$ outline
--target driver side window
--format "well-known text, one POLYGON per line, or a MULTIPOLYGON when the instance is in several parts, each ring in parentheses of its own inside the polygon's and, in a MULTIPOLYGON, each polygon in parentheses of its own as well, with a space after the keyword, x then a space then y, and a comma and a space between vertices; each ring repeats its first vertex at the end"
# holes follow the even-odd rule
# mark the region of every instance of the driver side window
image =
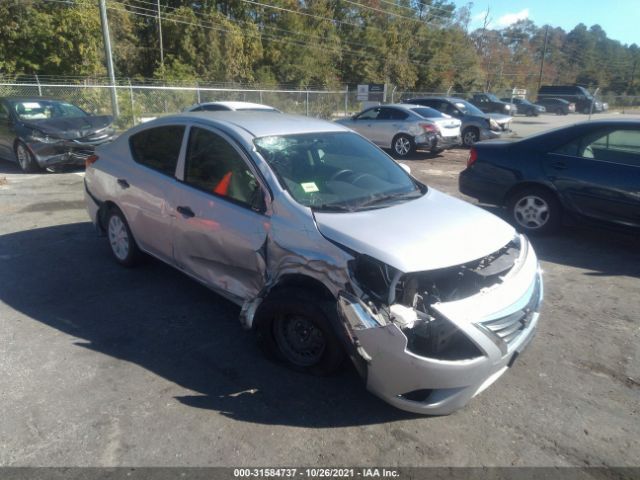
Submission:
POLYGON ((0 121, 5 122, 7 122, 9 119, 9 112, 6 106, 2 103, 0 103, 0 121))
POLYGON ((356 118, 359 120, 376 120, 378 117, 381 110, 381 108, 380 107, 376 107, 365 111, 356 118))
POLYGON ((215 133, 201 128, 193 127, 191 130, 186 159, 184 182, 200 190, 230 199, 248 206, 254 205, 256 198, 260 191, 259 185, 244 159, 234 147, 228 143, 226 139, 215 133))

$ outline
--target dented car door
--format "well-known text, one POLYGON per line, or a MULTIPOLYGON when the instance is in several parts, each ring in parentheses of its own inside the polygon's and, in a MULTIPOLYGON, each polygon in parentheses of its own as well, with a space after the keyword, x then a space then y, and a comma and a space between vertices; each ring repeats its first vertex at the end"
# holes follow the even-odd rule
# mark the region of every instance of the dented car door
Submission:
POLYGON ((244 299, 257 295, 264 284, 265 272, 264 250, 271 219, 259 210, 264 201, 260 198, 264 191, 247 159, 234 142, 221 132, 193 126, 189 133, 189 139, 180 180, 174 232, 174 258, 179 267, 209 286, 233 299, 244 299))

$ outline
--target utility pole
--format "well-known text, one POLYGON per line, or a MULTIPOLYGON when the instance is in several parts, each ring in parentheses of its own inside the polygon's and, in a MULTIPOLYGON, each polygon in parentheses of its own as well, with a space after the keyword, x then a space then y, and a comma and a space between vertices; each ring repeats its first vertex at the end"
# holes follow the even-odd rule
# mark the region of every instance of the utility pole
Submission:
POLYGON ((548 38, 548 33, 549 27, 550 26, 546 25, 545 30, 544 44, 542 57, 541 58, 541 62, 539 75, 538 86, 538 90, 539 92, 541 86, 543 74, 544 63, 546 54, 548 38))
POLYGON ((99 0, 101 24, 102 24, 103 39, 104 43, 108 74, 111 82, 111 98, 113 117, 119 117, 119 111, 117 99, 117 94, 111 47, 106 7, 105 0, 99 0))
POLYGON ((160 0, 157 0, 157 19, 158 23, 159 41, 160 53, 161 65, 164 66, 164 58, 163 45, 162 26, 161 21, 160 4, 160 0))
POLYGON ((629 89, 633 87, 634 78, 638 60, 636 57, 634 60, 633 66, 627 91, 627 93, 629 89))

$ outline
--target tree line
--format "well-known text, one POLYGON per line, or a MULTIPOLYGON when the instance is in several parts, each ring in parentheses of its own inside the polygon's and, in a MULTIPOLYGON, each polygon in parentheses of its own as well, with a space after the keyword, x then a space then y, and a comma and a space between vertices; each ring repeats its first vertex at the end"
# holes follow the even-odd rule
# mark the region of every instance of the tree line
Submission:
MULTIPOLYGON (((515 87, 536 91, 542 62, 542 84, 579 84, 613 94, 640 95, 640 52, 637 44, 627 45, 609 38, 601 27, 579 24, 569 31, 524 20, 502 29, 493 29, 490 22, 471 32, 470 6, 458 7, 445 0, 160 0, 159 15, 157 0, 106 0, 116 75, 133 79, 153 78, 162 81, 184 81, 325 88, 383 81, 404 90, 425 91, 501 91, 515 87)), ((80 78, 106 75, 98 0, 2 0, 0 8, 0 75, 35 74, 69 76, 80 78)))

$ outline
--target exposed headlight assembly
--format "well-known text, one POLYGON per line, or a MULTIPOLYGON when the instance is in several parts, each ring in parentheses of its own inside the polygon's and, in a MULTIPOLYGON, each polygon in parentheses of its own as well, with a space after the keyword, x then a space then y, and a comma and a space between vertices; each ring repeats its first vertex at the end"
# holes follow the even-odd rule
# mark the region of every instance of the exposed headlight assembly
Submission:
POLYGON ((502 130, 501 129, 498 123, 492 118, 489 120, 490 129, 496 131, 502 130))

